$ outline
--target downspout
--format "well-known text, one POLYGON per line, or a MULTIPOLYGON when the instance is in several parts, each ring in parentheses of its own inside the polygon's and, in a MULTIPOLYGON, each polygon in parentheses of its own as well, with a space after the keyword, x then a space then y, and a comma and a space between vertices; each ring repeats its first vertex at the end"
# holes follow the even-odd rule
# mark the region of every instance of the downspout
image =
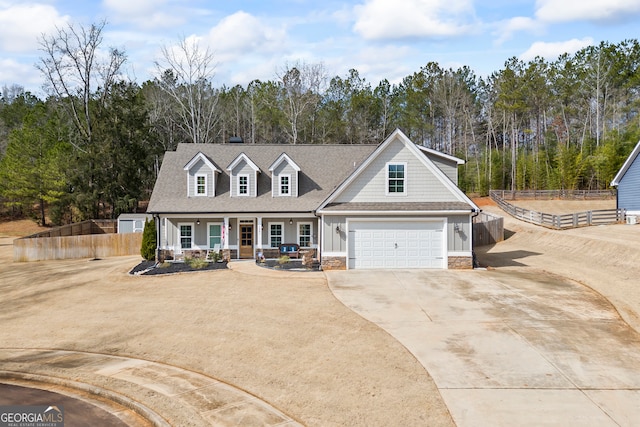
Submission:
POLYGON ((161 243, 161 225, 160 217, 157 213, 153 215, 156 231, 156 246, 155 255, 156 265, 160 264, 159 263, 159 254, 161 243))

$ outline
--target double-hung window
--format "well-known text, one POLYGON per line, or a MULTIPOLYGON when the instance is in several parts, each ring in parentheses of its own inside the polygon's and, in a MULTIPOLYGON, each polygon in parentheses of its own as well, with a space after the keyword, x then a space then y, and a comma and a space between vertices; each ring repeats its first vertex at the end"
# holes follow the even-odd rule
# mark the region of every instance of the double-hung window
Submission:
POLYGON ((279 245, 283 243, 283 235, 284 223, 269 223, 269 237, 270 247, 275 248, 279 247, 279 245))
POLYGON ((179 233, 180 245, 181 249, 191 249, 193 245, 193 224, 179 224, 179 233))
POLYGON ((249 179, 248 175, 239 175, 238 178, 238 194, 241 195, 248 195, 249 193, 249 179))
POLYGON ((300 247, 310 247, 312 243, 312 223, 302 222, 298 224, 298 243, 300 247))
POLYGON ((198 175, 194 178, 196 178, 196 195, 199 196, 206 196, 206 175, 198 175))
POLYGON ((290 175, 281 175, 280 178, 280 195, 285 196, 291 195, 290 194, 290 183, 291 179, 290 175))
POLYGON ((392 195, 402 195, 406 194, 406 163, 387 163, 387 194, 392 195))

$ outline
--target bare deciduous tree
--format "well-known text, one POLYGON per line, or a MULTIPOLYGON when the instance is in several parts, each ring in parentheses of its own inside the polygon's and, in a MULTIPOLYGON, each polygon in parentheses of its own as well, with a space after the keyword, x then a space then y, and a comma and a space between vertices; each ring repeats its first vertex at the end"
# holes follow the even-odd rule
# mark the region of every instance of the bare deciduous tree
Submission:
POLYGON ((175 124, 182 129, 193 143, 202 143, 213 142, 213 134, 218 117, 217 111, 218 93, 212 86, 211 81, 215 74, 214 54, 208 48, 202 49, 198 41, 193 38, 189 39, 183 38, 176 46, 162 47, 162 59, 156 62, 157 82, 164 91, 169 94, 175 105, 179 122, 175 124))
POLYGON ((287 118, 289 127, 288 132, 292 143, 297 144, 301 119, 308 112, 317 105, 321 98, 321 91, 327 80, 327 71, 322 63, 313 64, 297 63, 292 66, 286 65, 278 75, 281 84, 284 92, 284 100, 285 104, 284 108, 287 118))
POLYGON ((87 28, 81 25, 77 26, 69 24, 65 27, 57 28, 55 33, 51 35, 42 35, 39 40, 40 48, 44 55, 36 66, 41 71, 45 78, 45 88, 47 92, 62 101, 70 117, 86 144, 92 142, 92 128, 91 101, 100 90, 102 101, 107 96, 119 73, 122 66, 126 60, 125 52, 115 48, 109 48, 108 54, 104 55, 99 50, 103 40, 102 33, 107 21, 102 21, 97 24, 92 24, 87 28))

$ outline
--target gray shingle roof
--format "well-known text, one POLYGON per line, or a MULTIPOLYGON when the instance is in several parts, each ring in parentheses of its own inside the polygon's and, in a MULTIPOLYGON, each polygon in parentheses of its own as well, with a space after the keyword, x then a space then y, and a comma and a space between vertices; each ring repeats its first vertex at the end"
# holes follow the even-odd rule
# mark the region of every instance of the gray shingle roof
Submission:
POLYGON ((343 180, 375 150, 376 145, 294 145, 264 144, 180 144, 175 152, 166 152, 147 210, 150 213, 233 213, 252 212, 277 213, 313 212, 343 180), (182 168, 200 151, 221 170, 216 179, 216 197, 187 197, 187 172, 182 168), (258 176, 258 197, 230 197, 229 192, 230 177, 226 167, 242 153, 249 157, 262 171, 258 176), (271 188, 271 174, 268 168, 285 152, 300 168, 298 197, 272 197, 271 188))

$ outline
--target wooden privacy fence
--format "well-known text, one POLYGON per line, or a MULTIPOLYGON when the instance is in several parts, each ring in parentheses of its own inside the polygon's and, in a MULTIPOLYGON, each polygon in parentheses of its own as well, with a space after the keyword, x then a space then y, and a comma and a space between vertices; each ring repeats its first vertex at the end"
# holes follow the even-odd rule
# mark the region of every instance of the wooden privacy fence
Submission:
POLYGON ((486 213, 480 213, 479 215, 473 218, 473 247, 482 246, 496 243, 504 240, 504 218, 486 213))
MULTIPOLYGON (((534 211, 515 206, 507 202, 502 196, 505 195, 510 195, 514 192, 499 190, 490 192, 491 199, 495 201, 501 209, 513 216, 524 221, 554 229, 561 229, 574 228, 583 226, 600 225, 620 223, 625 221, 625 209, 595 210, 558 215, 534 211)), ((515 192, 516 195, 523 192, 515 192)), ((612 192, 608 192, 610 198, 612 192)), ((576 198, 569 195, 569 198, 576 198)), ((602 193, 599 197, 603 198, 602 193)))
POLYGON ((56 237, 100 234, 117 233, 117 220, 87 220, 80 222, 66 225, 54 228, 50 230, 44 231, 25 237, 25 238, 48 237, 56 237))
POLYGON ((529 200, 533 199, 540 200, 552 200, 556 199, 571 200, 603 200, 614 199, 616 196, 616 189, 609 190, 520 190, 516 191, 506 190, 494 190, 490 191, 491 198, 495 200, 494 195, 504 200, 529 200))
POLYGON ((114 256, 139 255, 142 241, 142 233, 135 233, 117 234, 111 233, 109 234, 100 234, 58 237, 40 237, 32 238, 28 237, 14 240, 13 244, 14 252, 14 261, 20 262, 27 261, 57 260, 79 258, 101 258, 114 256))

